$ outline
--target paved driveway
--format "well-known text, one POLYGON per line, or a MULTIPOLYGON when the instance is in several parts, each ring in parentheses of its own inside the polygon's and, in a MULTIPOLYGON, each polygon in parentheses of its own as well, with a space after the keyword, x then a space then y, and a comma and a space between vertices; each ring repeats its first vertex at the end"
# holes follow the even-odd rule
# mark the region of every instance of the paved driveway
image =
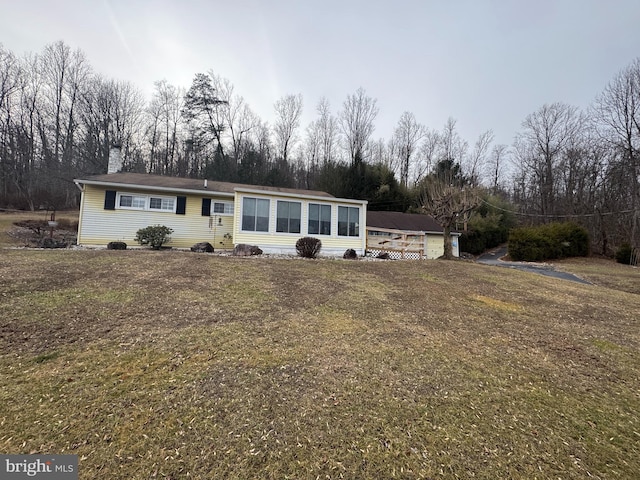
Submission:
POLYGON ((483 254, 476 261, 479 263, 490 265, 517 269, 523 271, 540 274, 553 277, 585 284, 591 283, 569 273, 557 271, 550 265, 534 263, 505 261, 501 260, 507 253, 507 247, 502 247, 494 251, 483 254))

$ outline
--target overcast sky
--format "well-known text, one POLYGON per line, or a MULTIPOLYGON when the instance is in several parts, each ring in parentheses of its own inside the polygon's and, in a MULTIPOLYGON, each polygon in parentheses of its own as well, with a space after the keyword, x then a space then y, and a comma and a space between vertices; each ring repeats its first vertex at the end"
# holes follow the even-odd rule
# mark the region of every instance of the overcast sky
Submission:
POLYGON ((172 84, 188 88, 196 73, 211 71, 232 81, 237 91, 265 121, 273 119, 273 103, 284 94, 303 94, 306 123, 313 118, 318 100, 326 96, 336 114, 347 96, 361 87, 378 102, 379 112, 373 137, 389 139, 402 111, 410 111, 427 127, 440 130, 449 117, 456 119, 459 132, 471 145, 484 130, 493 129, 497 143, 510 144, 523 119, 546 103, 559 101, 585 108, 615 75, 640 54, 640 0, 322 0, 174 0, 0 0, 0 43, 18 55, 41 52, 45 45, 60 40, 83 51, 95 70, 111 78, 131 81, 149 97, 154 81, 165 79, 172 84))

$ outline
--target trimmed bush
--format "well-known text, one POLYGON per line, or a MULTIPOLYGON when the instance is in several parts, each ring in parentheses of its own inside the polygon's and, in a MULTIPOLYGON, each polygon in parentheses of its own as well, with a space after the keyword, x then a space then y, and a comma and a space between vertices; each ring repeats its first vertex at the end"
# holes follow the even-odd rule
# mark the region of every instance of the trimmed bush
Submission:
POLYGON ((125 242, 119 241, 112 241, 107 244, 107 249, 110 250, 125 250, 127 249, 127 245, 125 242))
POLYGON ((627 264, 627 265, 631 264, 632 250, 630 244, 624 242, 618 249, 615 254, 615 258, 617 262, 623 264, 627 264))
POLYGON ((589 251, 589 240, 587 230, 574 223, 554 223, 533 227, 525 227, 512 230, 509 236, 508 247, 509 254, 514 261, 538 261, 570 257, 587 256, 589 251))
POLYGON ((319 239, 312 237, 301 237, 296 243, 296 250, 299 256, 306 258, 316 258, 321 249, 321 242, 319 239))
POLYGON ((162 246, 170 241, 170 234, 173 233, 173 229, 165 226, 156 225, 154 226, 150 226, 140 229, 136 233, 134 240, 142 245, 150 245, 155 250, 159 250, 162 246))

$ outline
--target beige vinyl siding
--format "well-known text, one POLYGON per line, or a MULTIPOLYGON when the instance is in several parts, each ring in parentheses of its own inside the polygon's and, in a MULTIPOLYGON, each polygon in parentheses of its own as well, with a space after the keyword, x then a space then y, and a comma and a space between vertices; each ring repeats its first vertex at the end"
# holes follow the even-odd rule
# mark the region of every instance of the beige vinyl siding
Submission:
MULTIPOLYGON (((214 245, 214 248, 232 248, 232 240, 223 238, 225 233, 232 234, 233 217, 228 215, 218 215, 209 217, 201 215, 202 203, 202 196, 186 195, 186 208, 184 216, 170 212, 163 212, 119 209, 111 210, 104 210, 105 191, 110 188, 85 185, 83 191, 81 218, 83 222, 79 225, 78 244, 90 246, 104 246, 111 241, 120 240, 131 246, 139 245, 134 240, 137 230, 152 225, 162 225, 172 228, 174 232, 168 245, 177 248, 190 248, 194 243, 206 241, 214 245)), ((134 188, 119 189, 118 192, 146 195, 154 194, 147 190, 141 191, 134 188)), ((171 196, 164 192, 159 196, 171 196)))
POLYGON ((444 254, 444 236, 440 234, 426 234, 425 237, 426 244, 425 249, 426 259, 434 259, 438 258, 444 254))
MULTIPOLYGON (((444 254, 444 236, 441 234, 432 234, 434 233, 425 235, 426 242, 426 246, 425 250, 427 259, 436 259, 440 257, 444 254)), ((452 235, 452 253, 455 257, 459 257, 459 236, 455 235, 452 235)))
POLYGON ((366 243, 366 204, 362 202, 349 202, 343 199, 294 198, 288 196, 266 195, 255 193, 236 193, 235 200, 234 220, 235 244, 245 243, 258 246, 266 253, 282 253, 295 254, 295 244, 300 237, 311 236, 319 239, 322 243, 321 255, 342 255, 346 249, 352 248, 360 255, 364 254, 366 243), (269 199, 269 232, 252 232, 242 231, 242 206, 244 197, 269 199), (277 200, 301 203, 301 233, 284 233, 276 232, 277 200), (331 205, 331 235, 308 234, 308 207, 310 203, 326 204, 331 205), (338 214, 338 206, 345 206, 358 207, 360 211, 359 237, 337 236, 338 214))

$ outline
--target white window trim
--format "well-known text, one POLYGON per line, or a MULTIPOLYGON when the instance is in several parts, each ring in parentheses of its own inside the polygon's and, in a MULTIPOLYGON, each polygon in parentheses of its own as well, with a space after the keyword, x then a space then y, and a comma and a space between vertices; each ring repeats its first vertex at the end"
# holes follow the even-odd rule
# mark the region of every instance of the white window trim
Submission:
POLYGON ((142 211, 147 211, 163 213, 176 213, 177 205, 177 197, 173 196, 146 194, 123 192, 117 192, 115 209, 142 211), (136 207, 128 207, 120 205, 121 200, 121 196, 129 196, 141 198, 144 198, 144 208, 136 207), (152 208, 150 206, 151 198, 155 198, 172 200, 173 204, 172 210, 152 208))
MULTIPOLYGON (((360 205, 346 205, 336 205, 336 236, 340 238, 361 238, 366 230, 366 228, 362 228, 362 217, 363 207, 360 205), (357 223, 358 231, 358 235, 341 235, 339 232, 339 215, 340 207, 351 208, 358 208, 358 219, 357 223)), ((348 221, 347 223, 347 233, 348 231, 348 221)))
POLYGON ((290 199, 276 199, 275 220, 275 225, 274 232, 276 235, 291 236, 298 236, 303 235, 304 230, 303 228, 304 214, 304 210, 305 202, 300 200, 290 199), (278 206, 279 202, 294 203, 300 204, 300 232, 281 232, 277 230, 278 218, 278 206))
MULTIPOLYGON (((256 196, 247 195, 241 197, 240 225, 240 231, 244 233, 254 234, 259 235, 264 235, 273 233, 272 220, 272 198, 268 198, 256 196), (244 208, 244 199, 265 200, 268 202, 268 227, 266 231, 258 230, 246 230, 243 228, 244 208)), ((256 211, 256 219, 257 217, 257 209, 256 211)))
POLYGON ((335 211, 337 215, 337 206, 333 204, 325 202, 313 201, 307 201, 306 204, 306 213, 305 230, 308 235, 318 235, 324 238, 329 238, 337 236, 337 216, 336 218, 336 225, 333 224, 333 216, 335 211), (330 210, 329 222, 330 226, 330 234, 324 234, 320 233, 314 234, 309 233, 310 205, 316 205, 325 206, 329 206, 330 210))
POLYGON ((214 200, 212 198, 211 202, 210 213, 211 216, 233 216, 234 212, 234 202, 232 201, 214 200), (214 205, 216 204, 224 204, 225 206, 225 210, 227 209, 227 205, 231 207, 231 213, 225 213, 215 212, 214 209, 214 205))

